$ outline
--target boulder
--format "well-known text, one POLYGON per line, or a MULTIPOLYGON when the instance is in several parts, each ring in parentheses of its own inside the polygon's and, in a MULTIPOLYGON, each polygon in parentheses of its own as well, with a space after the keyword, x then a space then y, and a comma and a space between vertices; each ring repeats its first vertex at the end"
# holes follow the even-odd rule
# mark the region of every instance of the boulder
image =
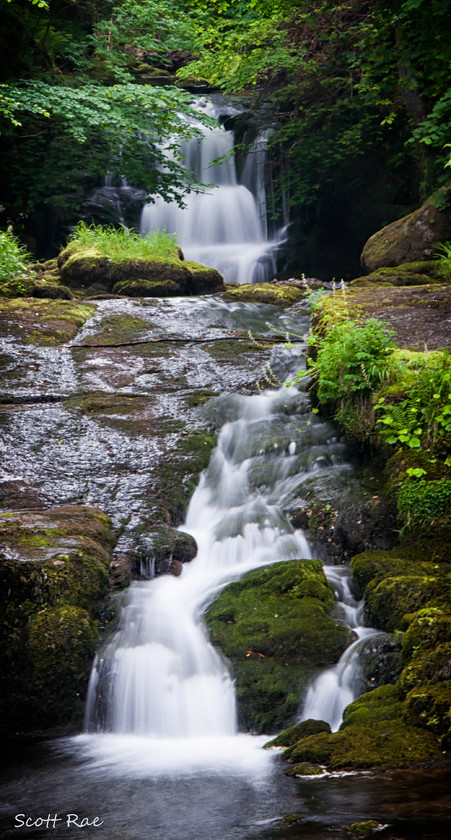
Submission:
POLYGON ((383 228, 377 232, 366 242, 361 255, 362 266, 365 272, 369 273, 384 266, 395 266, 416 261, 433 260, 439 243, 451 239, 451 187, 442 187, 422 204, 420 208, 383 228))
POLYGON ((181 253, 172 260, 141 259, 131 260, 114 260, 97 252, 95 248, 78 252, 72 242, 58 257, 58 264, 63 282, 71 287, 84 288, 92 288, 99 284, 105 289, 116 294, 153 297, 206 294, 225 290, 222 277, 216 270, 190 262, 185 262, 181 253))
POLYGON ((276 563, 246 574, 242 579, 227 586, 208 609, 205 617, 211 640, 229 658, 236 681, 239 720, 242 727, 257 732, 274 732, 294 722, 301 696, 309 681, 319 669, 334 665, 353 638, 352 632, 331 616, 334 604, 333 594, 319 560, 290 560, 276 563))
POLYGON ((425 285, 437 282, 444 283, 444 278, 440 274, 435 260, 422 260, 414 262, 404 263, 398 266, 384 267, 379 268, 369 274, 357 278, 351 281, 350 286, 354 286, 367 287, 373 284, 388 286, 412 286, 425 285))

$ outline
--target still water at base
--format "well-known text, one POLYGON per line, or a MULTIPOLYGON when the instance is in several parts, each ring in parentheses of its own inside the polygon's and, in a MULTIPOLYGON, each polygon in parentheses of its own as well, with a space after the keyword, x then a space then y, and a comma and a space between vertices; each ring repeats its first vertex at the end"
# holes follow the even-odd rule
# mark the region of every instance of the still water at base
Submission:
POLYGON ((202 741, 191 740, 185 744, 160 741, 159 748, 166 747, 166 772, 156 775, 152 757, 152 741, 124 736, 111 745, 111 735, 101 735, 49 742, 14 745, 14 755, 7 756, 9 769, 0 772, 3 792, 0 836, 6 838, 60 838, 85 837, 118 840, 298 840, 305 837, 320 840, 344 840, 342 826, 372 818, 384 827, 375 836, 389 840, 443 840, 451 834, 451 796, 444 774, 435 775, 433 771, 359 774, 315 779, 287 780, 277 756, 260 749, 261 740, 246 736, 229 739, 208 740, 210 756, 216 753, 216 765, 202 753, 202 741), (15 827, 18 813, 35 820, 58 817, 62 821, 48 827, 15 827), (102 825, 67 825, 67 814, 77 815, 78 821, 99 819, 102 825), (288 815, 298 822, 288 825, 283 819, 288 815))

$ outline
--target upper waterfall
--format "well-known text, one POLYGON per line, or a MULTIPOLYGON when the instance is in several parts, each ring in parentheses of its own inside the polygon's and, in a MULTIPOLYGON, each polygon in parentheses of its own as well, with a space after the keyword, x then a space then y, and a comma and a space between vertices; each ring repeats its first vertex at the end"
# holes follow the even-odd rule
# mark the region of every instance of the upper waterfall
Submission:
MULTIPOLYGON (((268 238, 267 229, 264 169, 267 132, 260 134, 248 155, 243 170, 242 184, 238 179, 233 151, 234 139, 233 132, 225 129, 218 123, 217 127, 211 128, 200 126, 203 136, 200 140, 195 138, 181 143, 181 151, 186 168, 192 173, 196 180, 209 185, 205 192, 188 194, 183 209, 175 202, 167 203, 160 197, 144 207, 141 219, 141 234, 157 229, 164 229, 169 233, 175 233, 187 259, 195 261, 217 269, 227 282, 252 283, 269 281, 276 271, 276 252, 283 239, 283 231, 277 232, 272 239, 268 238), (219 157, 221 162, 213 164, 219 157)), ((222 111, 210 101, 201 100, 196 104, 209 115, 217 119, 222 111)))

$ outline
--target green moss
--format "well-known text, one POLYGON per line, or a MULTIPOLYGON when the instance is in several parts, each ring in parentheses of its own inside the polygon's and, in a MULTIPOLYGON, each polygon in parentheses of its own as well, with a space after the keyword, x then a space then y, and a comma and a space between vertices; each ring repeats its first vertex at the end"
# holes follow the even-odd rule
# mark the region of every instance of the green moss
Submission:
POLYGON ((119 295, 124 295, 134 297, 170 297, 182 295, 184 291, 184 285, 172 279, 154 280, 137 279, 133 280, 125 280, 117 282, 113 287, 113 293, 119 295))
POLYGON ((226 587, 206 612, 206 621, 212 640, 231 661, 236 679, 240 718, 243 726, 256 731, 271 731, 289 723, 296 712, 302 691, 315 671, 336 661, 352 638, 350 632, 331 618, 329 613, 333 605, 333 597, 319 560, 294 560, 272 565, 247 574, 243 579, 226 587))
POLYGON ((376 820, 367 820, 365 821, 351 824, 347 826, 343 826, 343 829, 352 840, 360 838, 364 840, 380 830, 382 826, 376 820))
POLYGON ((439 760, 443 757, 434 737, 405 722, 404 717, 404 706, 400 699, 396 687, 384 686, 362 696, 347 707, 343 725, 339 732, 331 734, 325 732, 303 738, 283 753, 283 757, 294 764, 305 761, 325 765, 332 769, 362 769, 370 767, 405 767, 433 760, 439 760))
POLYGON ((123 314, 125 315, 113 315, 102 319, 101 325, 99 331, 90 335, 87 343, 106 345, 114 344, 136 340, 154 326, 150 321, 141 317, 123 314))
POLYGON ((232 288, 228 288, 224 295, 227 300, 237 300, 249 302, 254 302, 270 304, 281 306, 287 306, 297 302, 305 296, 305 290, 289 284, 283 284, 265 283, 263 284, 245 284, 232 288))
POLYGON ((286 775, 291 777, 308 776, 323 776, 326 772, 324 768, 318 765, 313 764, 309 762, 303 762, 289 767, 285 772, 286 775))
POLYGON ((18 299, 13 301, 5 300, 0 300, 0 335, 18 335, 22 340, 41 345, 52 345, 66 342, 73 338, 78 330, 95 312, 96 308, 91 304, 60 300, 48 300, 18 299))
POLYGON ((330 732, 330 725, 323 721, 313 720, 307 720, 285 730, 265 745, 265 748, 272 747, 282 747, 287 748, 293 745, 302 738, 322 732, 330 732))
POLYGON ((46 727, 64 721, 74 721, 81 712, 88 679, 101 604, 108 591, 110 551, 113 543, 109 519, 99 511, 89 508, 62 506, 44 511, 19 511, 0 519, 0 553, 4 554, 0 568, 0 612, 1 616, 0 673, 0 728, 4 732, 46 727))
POLYGON ((405 263, 397 266, 381 267, 367 275, 357 278, 350 283, 351 287, 357 286, 366 287, 372 284, 383 285, 389 284, 395 286, 412 286, 429 284, 435 280, 440 281, 440 275, 438 271, 436 262, 431 260, 421 260, 413 262, 405 263))
POLYGON ((87 611, 72 605, 65 605, 39 612, 30 618, 28 637, 28 651, 32 670, 27 679, 27 693, 39 701, 39 715, 41 726, 52 726, 68 720, 80 720, 82 715, 83 701, 86 689, 86 676, 90 669, 98 633, 97 624, 87 611))
POLYGON ((447 607, 429 607, 420 610, 414 615, 404 635, 401 654, 401 661, 404 666, 411 661, 412 657, 420 652, 425 653, 429 652, 438 646, 451 642, 451 613, 447 607))
POLYGON ((451 750, 451 680, 447 680, 425 685, 417 686, 408 693, 406 700, 407 717, 409 721, 430 731, 440 737, 440 745, 443 751, 451 750))
POLYGON ((425 649, 420 646, 414 652, 412 658, 402 672, 399 681, 400 687, 407 693, 411 688, 426 684, 445 680, 451 678, 451 642, 446 643, 439 644, 429 649, 425 649))
POLYGON ((212 397, 216 395, 214 391, 205 389, 197 389, 189 394, 186 400, 187 404, 191 408, 203 405, 212 397))

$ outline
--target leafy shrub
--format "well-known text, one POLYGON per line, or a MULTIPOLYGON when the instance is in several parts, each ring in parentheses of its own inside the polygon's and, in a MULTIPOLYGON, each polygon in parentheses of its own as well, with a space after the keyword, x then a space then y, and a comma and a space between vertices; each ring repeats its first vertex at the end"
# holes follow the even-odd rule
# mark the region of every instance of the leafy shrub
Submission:
POLYGON ((438 270, 440 274, 443 278, 447 280, 451 280, 451 242, 447 242, 440 245, 437 249, 437 264, 438 270))
POLYGON ((179 260, 179 251, 174 235, 159 230, 151 232, 143 237, 136 231, 124 228, 118 229, 108 226, 87 225, 79 221, 70 239, 74 250, 83 251, 95 249, 98 254, 110 258, 116 262, 132 260, 149 259, 170 261, 179 260))
POLYGON ((26 277, 28 273, 27 267, 28 257, 26 250, 13 235, 10 231, 0 232, 0 285, 18 279, 26 277))
POLYGON ((430 357, 425 354, 424 359, 410 388, 404 399, 392 404, 386 403, 385 397, 380 397, 375 407, 375 411, 380 413, 376 423, 376 427, 381 437, 386 443, 406 446, 412 449, 420 449, 422 445, 428 447, 433 447, 440 436, 451 432, 451 362, 448 352, 430 357))
POLYGON ((375 319, 371 319, 364 323, 357 323, 348 320, 332 327, 321 345, 315 362, 309 361, 309 371, 318 381, 318 399, 320 403, 349 401, 358 396, 368 395, 387 380, 389 373, 388 359, 395 345, 392 337, 395 333, 389 329, 385 323, 375 319))

